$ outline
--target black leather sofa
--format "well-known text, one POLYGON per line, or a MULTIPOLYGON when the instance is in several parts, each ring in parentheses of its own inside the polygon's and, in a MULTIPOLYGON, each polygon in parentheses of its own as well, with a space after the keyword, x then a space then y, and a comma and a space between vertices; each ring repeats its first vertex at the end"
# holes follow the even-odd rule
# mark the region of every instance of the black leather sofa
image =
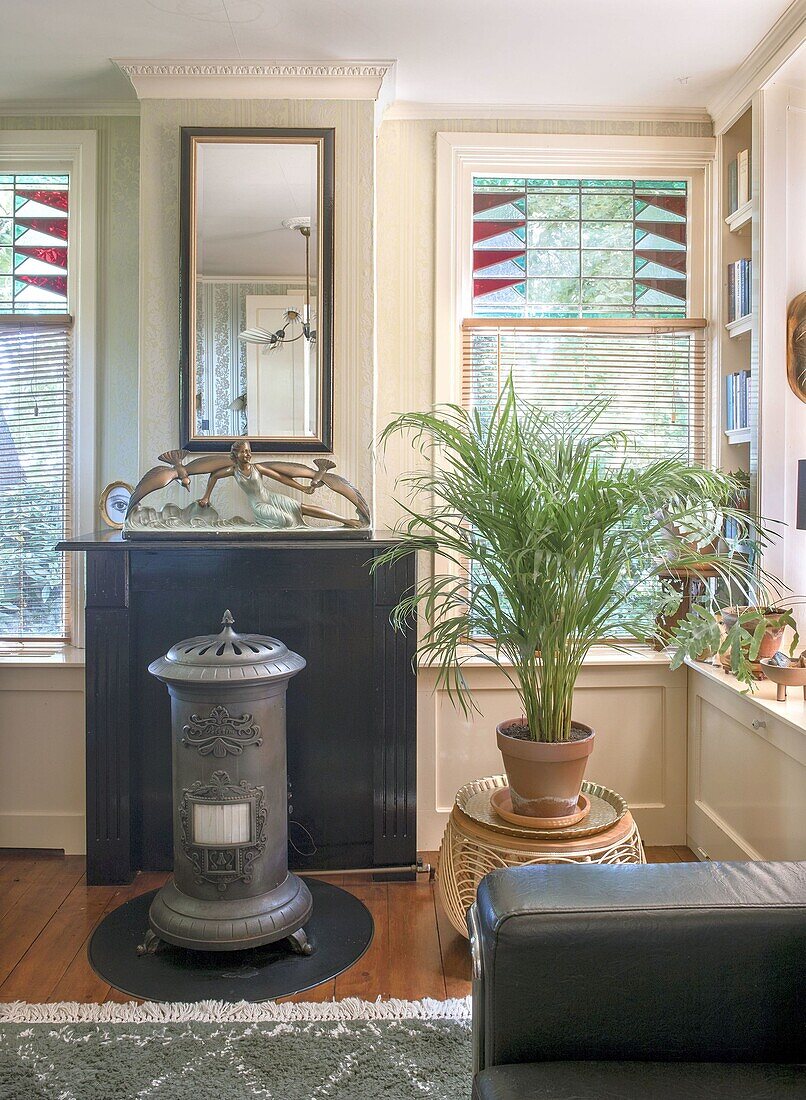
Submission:
POLYGON ((468 916, 473 962, 474 1100, 635 1100, 806 1099, 806 1005, 806 863, 745 862, 627 866, 605 865, 556 865, 500 870, 485 876, 468 916))

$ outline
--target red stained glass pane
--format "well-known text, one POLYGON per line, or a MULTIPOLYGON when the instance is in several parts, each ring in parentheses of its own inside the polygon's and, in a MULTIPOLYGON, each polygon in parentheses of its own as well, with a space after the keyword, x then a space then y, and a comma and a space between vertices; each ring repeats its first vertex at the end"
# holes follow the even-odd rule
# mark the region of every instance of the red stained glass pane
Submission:
POLYGON ((16 192, 17 196, 23 198, 27 201, 34 201, 42 205, 66 212, 68 208, 69 199, 67 190, 23 189, 19 188, 16 192))
POLYGON ((31 286, 43 289, 55 294, 66 295, 67 285, 67 280, 66 276, 44 276, 17 274, 14 278, 31 286))
POLYGON ((525 219, 522 220, 474 222, 473 229, 474 242, 478 242, 495 237, 508 231, 512 231, 515 227, 523 227, 526 223, 525 219))
POLYGON ((503 249, 501 250, 491 249, 477 251, 474 255, 474 272, 493 265, 505 262, 512 259, 521 258, 525 256, 525 249, 503 249))
POLYGON ((523 283, 523 279, 513 278, 493 278, 489 279, 474 279, 474 296, 479 297, 503 289, 523 283))
POLYGON ((35 259, 48 264, 66 269, 67 263, 67 248, 56 246, 15 246, 15 253, 26 258, 35 259))
POLYGON ((67 240, 68 232, 67 219, 52 220, 44 218, 19 218, 15 219, 18 230, 16 236, 20 235, 19 228, 30 230, 62 240, 67 240))

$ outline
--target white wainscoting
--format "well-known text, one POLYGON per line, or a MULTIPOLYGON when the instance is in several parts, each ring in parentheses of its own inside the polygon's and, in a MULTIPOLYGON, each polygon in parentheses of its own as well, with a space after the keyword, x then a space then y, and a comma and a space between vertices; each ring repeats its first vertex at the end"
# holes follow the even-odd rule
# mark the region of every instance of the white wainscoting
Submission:
POLYGON ((741 859, 804 860, 806 856, 806 705, 799 689, 789 689, 789 701, 776 703, 774 686, 768 682, 758 685, 756 696, 741 695, 735 680, 708 666, 693 666, 689 672, 688 819, 689 844, 701 857, 719 860, 741 859))
MULTIPOLYGON (((669 671, 668 660, 656 654, 625 656, 605 651, 593 653, 581 674, 575 696, 574 716, 594 727, 597 739, 586 776, 619 791, 629 802, 646 844, 685 844, 686 833, 686 670, 669 671)), ((420 670, 418 693, 418 849, 437 850, 457 788, 471 779, 503 771, 495 739, 495 724, 520 713, 517 698, 503 673, 488 665, 475 664, 464 669, 480 712, 466 718, 452 703, 444 690, 435 691, 436 673, 430 669, 420 670)))
POLYGON ((83 854, 85 850, 85 729, 83 664, 50 664, 36 667, 0 662, 0 848, 43 848, 64 849, 66 854, 83 854))

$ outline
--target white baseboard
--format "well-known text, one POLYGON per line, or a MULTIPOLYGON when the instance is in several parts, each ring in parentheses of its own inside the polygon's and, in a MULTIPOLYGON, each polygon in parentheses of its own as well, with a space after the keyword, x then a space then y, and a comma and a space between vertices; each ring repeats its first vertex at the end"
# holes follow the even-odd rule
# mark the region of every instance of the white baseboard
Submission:
POLYGON ((66 855, 83 855, 86 851, 86 828, 85 815, 81 813, 53 814, 47 813, 0 813, 0 848, 51 849, 63 849, 66 855))

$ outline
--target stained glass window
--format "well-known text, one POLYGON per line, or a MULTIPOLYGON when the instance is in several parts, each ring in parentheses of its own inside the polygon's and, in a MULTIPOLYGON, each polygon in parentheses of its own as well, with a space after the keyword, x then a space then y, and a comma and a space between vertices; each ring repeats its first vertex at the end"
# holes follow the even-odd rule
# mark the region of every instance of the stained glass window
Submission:
POLYGON ((687 304, 687 182, 682 180, 566 179, 476 176, 473 185, 473 315, 477 317, 641 318, 686 317, 687 304))
POLYGON ((0 313, 28 314, 67 313, 67 272, 69 181, 68 175, 0 173, 0 313))

